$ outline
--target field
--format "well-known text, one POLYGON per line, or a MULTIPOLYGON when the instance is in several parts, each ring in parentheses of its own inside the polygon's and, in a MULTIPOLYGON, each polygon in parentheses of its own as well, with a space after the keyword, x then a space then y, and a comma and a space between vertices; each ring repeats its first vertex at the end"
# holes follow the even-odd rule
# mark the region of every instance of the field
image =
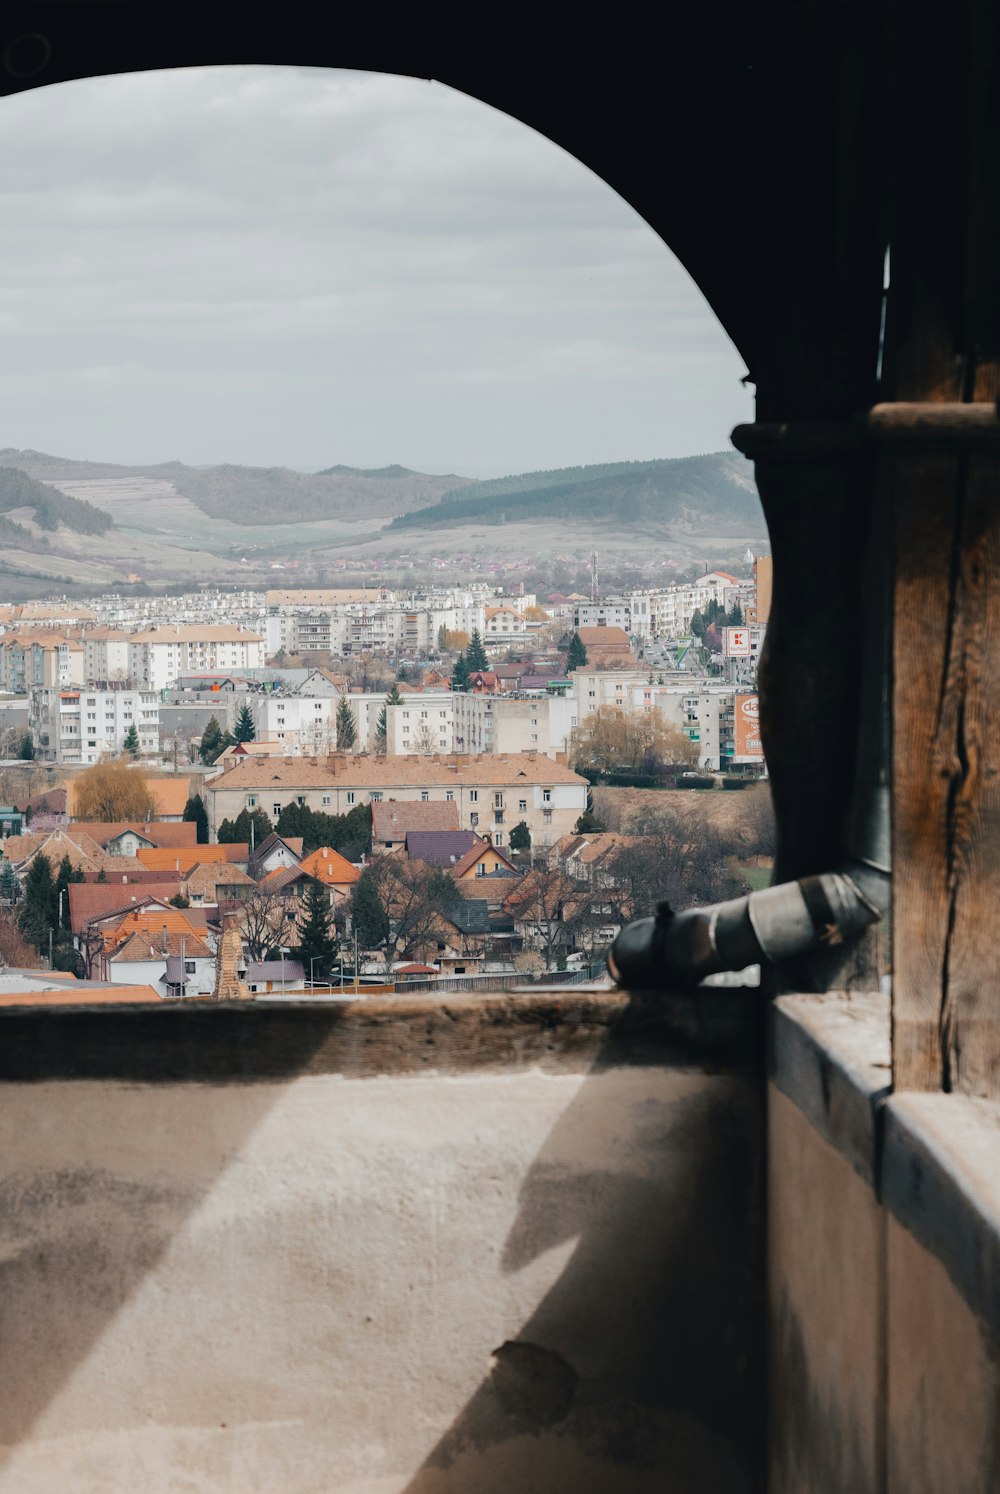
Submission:
POLYGON ((610 829, 627 830, 631 821, 637 816, 664 814, 676 815, 689 820, 695 834, 699 825, 712 826, 730 846, 734 856, 740 857, 753 851, 758 843, 762 819, 766 823, 769 811, 769 791, 765 783, 742 791, 706 790, 653 790, 611 787, 594 787, 593 794, 595 812, 610 829))

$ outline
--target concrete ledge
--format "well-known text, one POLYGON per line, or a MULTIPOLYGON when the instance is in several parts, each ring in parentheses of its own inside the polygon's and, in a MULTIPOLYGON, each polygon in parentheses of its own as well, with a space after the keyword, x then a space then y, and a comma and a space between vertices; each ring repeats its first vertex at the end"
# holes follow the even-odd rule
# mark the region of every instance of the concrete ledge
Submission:
POLYGON ((769 1026, 769 1075, 780 1091, 800 1109, 821 1135, 849 1161, 857 1173, 874 1188, 878 1174, 877 1118, 879 1107, 889 1094, 891 1081, 890 1013, 889 997, 879 993, 829 993, 822 995, 791 995, 778 998, 773 1005, 769 1026))
POLYGON ((885 1103, 881 1182, 883 1203, 912 1235, 941 1261, 962 1297, 988 1327, 995 1340, 1000 1342, 1000 1107, 996 1103, 953 1094, 901 1093, 885 1103))
POLYGON ((553 991, 524 994, 456 995, 427 999, 389 998, 334 1004, 183 1003, 129 1007, 0 1008, 0 1082, 121 1079, 147 1083, 206 1082, 277 1082, 298 1074, 342 1073, 345 1077, 491 1069, 507 1071, 536 1067, 556 1071, 657 1064, 706 1072, 760 1073, 762 1006, 758 991, 725 989, 649 996, 619 992, 553 991))

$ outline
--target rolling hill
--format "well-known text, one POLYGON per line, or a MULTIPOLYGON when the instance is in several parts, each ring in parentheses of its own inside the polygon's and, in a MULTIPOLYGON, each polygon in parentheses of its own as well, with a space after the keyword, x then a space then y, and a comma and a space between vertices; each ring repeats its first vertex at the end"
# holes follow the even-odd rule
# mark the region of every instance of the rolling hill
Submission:
POLYGON ((763 520, 750 465, 736 453, 717 453, 695 457, 577 467, 510 476, 446 493, 438 503, 394 517, 389 530, 448 528, 483 522, 498 524, 547 521, 580 522, 599 528, 639 528, 651 533, 688 525, 763 528, 763 520))

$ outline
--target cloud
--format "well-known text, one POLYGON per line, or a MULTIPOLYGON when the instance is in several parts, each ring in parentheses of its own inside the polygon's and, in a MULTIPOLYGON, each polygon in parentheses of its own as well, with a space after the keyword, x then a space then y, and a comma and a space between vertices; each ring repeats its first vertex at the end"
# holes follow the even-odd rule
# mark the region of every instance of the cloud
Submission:
POLYGON ((568 154, 509 117, 440 85, 381 75, 237 66, 83 80, 4 99, 6 147, 0 162, 0 318, 5 344, 3 444, 90 455, 129 461, 164 459, 322 466, 333 462, 438 464, 483 471, 718 449, 735 420, 751 418, 740 361, 686 272, 627 204, 568 154), (98 428, 106 449, 91 449, 98 428))

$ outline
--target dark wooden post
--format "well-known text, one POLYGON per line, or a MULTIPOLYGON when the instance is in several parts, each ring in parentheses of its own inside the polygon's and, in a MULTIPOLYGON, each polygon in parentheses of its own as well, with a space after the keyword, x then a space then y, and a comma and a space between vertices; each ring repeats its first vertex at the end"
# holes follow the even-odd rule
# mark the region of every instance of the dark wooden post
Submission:
POLYGON ((1000 117, 996 86, 997 18, 993 4, 970 0, 949 12, 947 27, 901 30, 898 81, 899 142, 887 360, 889 385, 898 403, 872 412, 871 432, 881 443, 895 508, 893 1039, 894 1082, 897 1088, 954 1090, 1000 1096, 1000 966, 995 929, 1000 896, 1000 436, 995 403, 1000 381, 1000 117), (954 124, 948 132, 925 129, 928 99, 954 124))

